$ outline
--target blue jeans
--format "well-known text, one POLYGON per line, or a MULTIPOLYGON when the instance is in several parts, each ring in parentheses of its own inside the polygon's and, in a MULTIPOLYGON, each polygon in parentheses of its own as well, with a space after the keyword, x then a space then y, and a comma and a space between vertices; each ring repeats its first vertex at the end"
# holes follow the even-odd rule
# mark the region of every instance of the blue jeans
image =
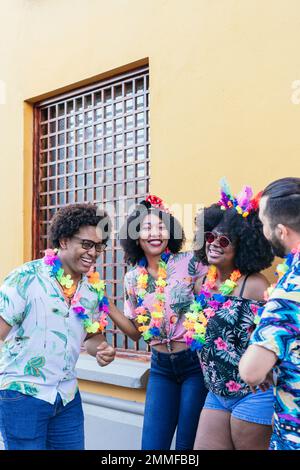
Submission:
POLYGON ((80 394, 78 392, 73 400, 63 407, 61 396, 58 394, 53 405, 45 401, 11 390, 0 390, 0 429, 6 450, 80 450, 84 449, 84 436, 83 413, 80 394))
POLYGON ((189 450, 193 448, 200 413, 207 394, 197 353, 190 350, 186 350, 175 353, 166 353, 158 352, 153 347, 152 352, 150 375, 147 389, 142 441, 142 450, 166 450, 170 449, 173 436, 177 425, 176 450, 189 450))

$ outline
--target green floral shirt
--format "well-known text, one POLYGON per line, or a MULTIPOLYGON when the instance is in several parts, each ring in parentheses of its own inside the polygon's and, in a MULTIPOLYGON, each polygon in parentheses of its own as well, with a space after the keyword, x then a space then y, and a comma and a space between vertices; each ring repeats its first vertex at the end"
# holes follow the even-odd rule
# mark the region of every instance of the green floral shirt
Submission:
MULTIPOLYGON (((0 316, 12 327, 2 346, 0 353, 0 389, 10 389, 39 398, 53 404, 59 392, 65 405, 74 398, 78 388, 75 367, 86 332, 81 321, 66 302, 55 279, 50 272, 50 268, 40 259, 25 264, 11 273, 5 280, 0 289, 0 316)), ((98 319, 99 313, 97 309, 97 295, 92 289, 85 275, 79 283, 77 291, 82 296, 80 302, 86 309, 92 320, 98 319)))

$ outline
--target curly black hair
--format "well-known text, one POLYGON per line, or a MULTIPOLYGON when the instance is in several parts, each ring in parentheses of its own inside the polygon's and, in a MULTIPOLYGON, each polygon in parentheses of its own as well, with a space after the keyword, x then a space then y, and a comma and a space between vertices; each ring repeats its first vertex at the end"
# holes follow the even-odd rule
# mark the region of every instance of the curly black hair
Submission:
POLYGON ((207 265, 208 263, 205 250, 205 243, 203 239, 203 232, 216 230, 221 233, 226 234, 234 245, 236 251, 234 260, 236 268, 244 275, 256 273, 271 266, 274 257, 271 246, 263 234, 263 227, 256 211, 252 212, 245 218, 238 214, 234 208, 223 211, 218 204, 214 204, 204 209, 204 211, 198 213, 196 220, 196 231, 194 241, 195 249, 194 247, 195 254, 198 260, 207 265))
POLYGON ((60 246, 59 240, 63 238, 70 238, 78 232, 82 226, 98 226, 101 231, 102 240, 105 244, 110 237, 111 229, 111 223, 108 215, 105 210, 100 209, 95 205, 91 203, 82 203, 78 204, 70 204, 59 209, 51 220, 49 236, 51 244, 55 248, 59 248, 60 246))
POLYGON ((167 228, 169 234, 168 249, 174 254, 180 251, 185 242, 185 236, 183 228, 177 219, 172 215, 153 207, 148 201, 143 201, 137 205, 133 211, 128 217, 124 224, 121 228, 119 234, 120 243, 124 251, 125 262, 134 266, 144 257, 144 252, 138 243, 136 243, 139 238, 140 226, 146 216, 151 213, 157 215, 167 228))

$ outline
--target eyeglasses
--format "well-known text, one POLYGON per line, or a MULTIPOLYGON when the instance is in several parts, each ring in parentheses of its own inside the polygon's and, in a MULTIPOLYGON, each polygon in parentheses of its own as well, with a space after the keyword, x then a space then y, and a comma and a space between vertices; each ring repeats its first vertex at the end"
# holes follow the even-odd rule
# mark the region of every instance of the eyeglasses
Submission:
POLYGON ((74 236, 73 237, 73 238, 78 239, 80 242, 83 249, 87 251, 91 250, 94 246, 96 251, 96 252, 100 253, 104 251, 107 245, 106 244, 101 242, 97 243, 91 240, 81 239, 80 237, 74 236))
POLYGON ((204 235, 205 240, 208 244, 212 244, 215 240, 218 240, 221 247, 224 248, 228 247, 231 243, 231 241, 227 237, 223 235, 219 235, 212 232, 205 232, 204 235))

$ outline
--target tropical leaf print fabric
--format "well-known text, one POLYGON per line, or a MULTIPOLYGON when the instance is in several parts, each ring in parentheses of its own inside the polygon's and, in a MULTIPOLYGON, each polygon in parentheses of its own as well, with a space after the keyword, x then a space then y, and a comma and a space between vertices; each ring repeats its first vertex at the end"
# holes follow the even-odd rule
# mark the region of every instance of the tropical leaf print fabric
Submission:
MULTIPOLYGON (((183 328, 184 315, 188 310, 194 298, 194 287, 196 280, 206 274, 207 268, 197 261, 192 252, 183 252, 170 256, 167 266, 167 286, 165 287, 166 303, 165 314, 160 341, 153 340, 150 345, 167 342, 168 339, 175 341, 185 342, 183 336, 186 330, 183 328)), ((124 314, 131 319, 135 319, 135 309, 137 306, 137 284, 138 270, 135 268, 125 274, 124 285, 124 314)), ((144 304, 149 316, 155 302, 155 279, 149 274, 147 293, 144 300, 144 304)))
POLYGON ((227 296, 223 304, 209 320, 206 332, 206 341, 199 355, 205 382, 208 389, 212 392, 223 397, 232 398, 245 396, 251 391, 247 384, 243 382, 239 375, 238 366, 240 359, 248 346, 251 334, 254 328, 254 316, 257 309, 263 305, 263 303, 235 296, 227 296))
POLYGON ((274 427, 271 442, 271 449, 282 450, 300 450, 300 254, 297 254, 289 271, 288 271, 278 283, 263 311, 260 322, 251 339, 251 344, 256 344, 272 351, 277 355, 278 359, 275 369, 276 384, 275 389, 275 402, 274 427))
MULTIPOLYGON (((1 348, 0 355, 0 389, 11 389, 54 403, 58 391, 65 404, 73 399, 78 388, 75 370, 75 366, 80 352, 80 348, 86 334, 81 321, 73 312, 66 302, 55 280, 51 275, 49 267, 41 259, 26 264, 11 273, 5 280, 0 289, 0 316, 12 327, 1 348)), ((78 291, 81 295, 81 301, 92 320, 97 320, 99 316, 97 294, 91 290, 87 278, 83 277, 78 286, 78 291)))

